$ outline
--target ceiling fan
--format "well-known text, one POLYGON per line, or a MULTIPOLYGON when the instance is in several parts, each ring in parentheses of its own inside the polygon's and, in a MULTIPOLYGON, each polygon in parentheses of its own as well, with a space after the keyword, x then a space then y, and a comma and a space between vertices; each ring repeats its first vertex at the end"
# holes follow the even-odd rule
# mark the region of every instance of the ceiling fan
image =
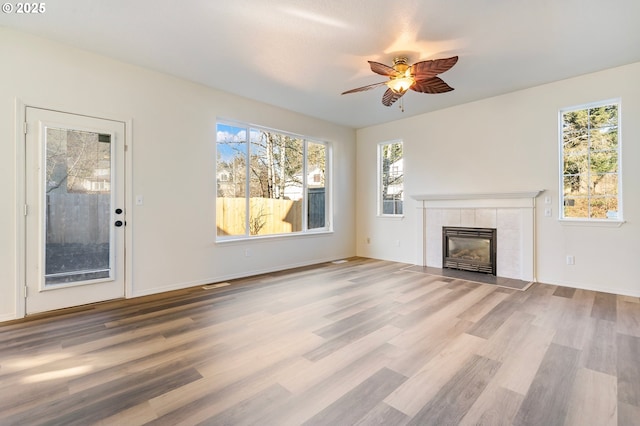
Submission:
MULTIPOLYGON (((453 67, 458 61, 458 56, 449 57, 451 58, 422 61, 409 66, 407 57, 396 57, 393 62, 393 66, 389 66, 375 61, 368 61, 373 72, 390 78, 389 80, 349 90, 342 93, 346 94, 365 91, 384 85, 388 87, 383 95, 382 100, 383 105, 390 106, 399 99, 410 89, 419 92, 432 94, 449 92, 455 90, 436 75, 446 71, 453 67)), ((404 110, 401 103, 401 109, 404 110)))

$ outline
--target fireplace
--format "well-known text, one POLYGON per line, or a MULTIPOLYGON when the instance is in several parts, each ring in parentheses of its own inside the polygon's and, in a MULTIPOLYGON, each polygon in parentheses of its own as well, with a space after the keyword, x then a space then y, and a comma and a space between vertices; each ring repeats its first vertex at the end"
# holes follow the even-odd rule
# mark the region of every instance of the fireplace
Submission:
POLYGON ((494 275, 496 275, 496 259, 497 247, 496 228, 447 227, 442 227, 442 240, 443 248, 442 252, 443 260, 443 268, 447 268, 478 272, 494 275))
POLYGON ((417 240, 416 251, 416 264, 424 267, 443 268, 443 227, 464 227, 489 228, 497 230, 496 239, 497 243, 496 252, 495 277, 507 278, 532 282, 536 281, 535 271, 536 245, 535 231, 536 211, 536 200, 542 191, 537 190, 515 192, 420 194, 410 196, 422 204, 422 214, 417 216, 417 235, 423 236, 417 240))

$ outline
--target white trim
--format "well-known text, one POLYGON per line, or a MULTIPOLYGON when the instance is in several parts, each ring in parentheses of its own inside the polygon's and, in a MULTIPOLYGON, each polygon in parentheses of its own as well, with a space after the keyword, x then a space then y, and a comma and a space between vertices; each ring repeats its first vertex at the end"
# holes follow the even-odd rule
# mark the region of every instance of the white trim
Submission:
POLYGON ((406 175, 404 167, 405 167, 404 156, 404 144, 402 139, 395 139, 389 141, 379 142, 377 145, 376 157, 377 155, 377 172, 376 176, 377 186, 377 193, 376 197, 377 201, 376 214, 378 218, 399 218, 404 217, 404 214, 384 214, 383 211, 384 200, 382 198, 382 147, 386 145, 400 144, 402 147, 403 171, 403 212, 406 206, 404 202, 404 175, 406 175))
POLYGON ((15 318, 24 318, 26 315, 26 300, 25 296, 26 276, 26 259, 25 255, 26 245, 26 217, 24 213, 26 202, 26 135, 23 130, 26 119, 26 109, 27 105, 18 98, 15 98, 15 123, 14 134, 16 146, 15 157, 15 168, 16 172, 15 177, 15 205, 16 209, 15 230, 15 246, 16 250, 15 269, 16 288, 15 311, 15 318))
POLYGON ((11 321, 23 318, 25 316, 19 317, 12 314, 6 314, 0 316, 0 323, 11 321))
MULTIPOLYGON (((385 214, 381 215, 377 215, 377 218, 381 219, 390 220, 395 220, 400 221, 404 219, 404 214, 396 214, 398 215, 390 214, 385 214)), ((404 205, 403 208, 404 210, 404 205)))
MULTIPOLYGON (((559 168, 558 181, 559 192, 558 203, 558 220, 562 222, 567 221, 581 222, 586 226, 586 222, 601 223, 608 222, 612 225, 597 225, 599 226, 620 227, 624 222, 623 196, 622 153, 622 99, 620 97, 594 102, 558 109, 558 164, 559 168), (618 191, 617 196, 618 208, 617 212, 618 218, 613 220, 594 218, 583 218, 565 217, 563 205, 564 201, 564 160, 563 137, 563 115, 569 112, 580 111, 596 107, 606 106, 609 105, 617 105, 618 123, 617 132, 618 136, 617 147, 617 163, 618 191)), ((592 199, 589 193, 587 200, 592 199)))
POLYGON ((595 227, 614 228, 618 228, 627 222, 625 221, 614 220, 598 219, 588 219, 584 218, 578 219, 569 219, 566 218, 557 220, 563 226, 574 226, 595 227))
POLYGON ((125 298, 131 298, 133 293, 133 272, 131 266, 133 262, 133 252, 132 247, 133 241, 132 232, 126 230, 131 226, 133 201, 132 164, 131 160, 133 135, 131 118, 116 117, 109 113, 93 111, 88 111, 82 115, 72 112, 74 108, 61 105, 40 106, 40 102, 29 102, 15 96, 14 107, 15 120, 14 135, 16 145, 15 158, 16 181, 15 188, 15 206, 16 210, 15 229, 15 246, 16 250, 15 265, 16 294, 15 305, 15 316, 7 315, 0 317, 0 322, 4 321, 7 316, 9 320, 26 318, 26 298, 25 294, 26 280, 26 234, 26 218, 24 214, 24 207, 26 203, 26 135, 23 130, 26 119, 26 108, 32 108, 70 114, 122 123, 125 127, 125 174, 124 179, 125 195, 125 218, 128 222, 125 228, 125 278, 124 286, 125 298))
POLYGON ((640 297, 640 291, 633 291, 617 289, 614 289, 597 286, 584 285, 584 284, 575 282, 558 280, 559 281, 543 281, 539 282, 540 284, 558 286, 599 292, 612 294, 617 295, 633 297, 640 297))
POLYGON ((334 159, 334 146, 331 142, 324 141, 326 153, 325 164, 325 173, 324 177, 325 181, 325 188, 329 188, 329 194, 325 193, 325 231, 329 233, 335 232, 333 226, 335 213, 334 208, 334 180, 335 170, 333 169, 334 159), (328 169, 329 173, 326 172, 328 169))
POLYGON ((535 190, 533 191, 507 192, 475 193, 459 193, 427 194, 411 195, 412 198, 419 201, 429 201, 452 200, 473 200, 496 199, 507 199, 530 198, 535 198, 545 190, 535 190))
POLYGON ((317 237, 325 236, 333 234, 335 231, 318 228, 318 230, 311 230, 304 232, 300 231, 300 232, 281 234, 274 234, 250 236, 243 235, 235 236, 227 236, 219 238, 213 243, 222 246, 234 243, 241 243, 245 244, 248 242, 261 242, 272 241, 282 239, 282 240, 294 238, 317 237))
POLYGON ((533 208, 535 205, 535 198, 545 190, 537 190, 533 191, 514 192, 504 193, 496 193, 466 194, 462 193, 454 194, 434 194, 412 195, 412 198, 422 202, 424 208, 456 209, 461 208, 533 208))
MULTIPOLYGON (((302 202, 302 215, 301 232, 308 232, 308 207, 309 203, 308 170, 308 143, 303 139, 302 154, 302 198, 305 202, 302 202)), ((325 148, 325 164, 326 162, 326 155, 327 153, 325 148)), ((325 195, 326 193, 326 181, 325 183, 325 195)), ((248 191, 247 194, 251 194, 248 191)), ((326 210, 325 212, 325 218, 326 216, 326 210)), ((326 202, 325 207, 326 209, 326 202)))
POLYGON ((341 257, 331 257, 296 263, 274 267, 265 268, 253 271, 247 271, 239 273, 225 275, 211 278, 173 284, 173 285, 158 287, 145 290, 134 294, 132 297, 139 297, 163 293, 170 291, 179 290, 209 284, 222 282, 231 280, 247 278, 274 272, 279 272, 284 270, 331 262, 346 258, 343 256, 341 257))
POLYGON ((133 206, 135 206, 134 202, 133 187, 133 162, 132 158, 133 148, 133 119, 124 120, 125 130, 124 173, 124 188, 125 192, 124 197, 125 202, 124 211, 124 218, 125 224, 124 228, 125 248, 125 252, 124 256, 125 262, 125 269, 124 273, 125 277, 125 298, 131 298, 134 290, 133 283, 133 234, 131 226, 134 222, 133 206))

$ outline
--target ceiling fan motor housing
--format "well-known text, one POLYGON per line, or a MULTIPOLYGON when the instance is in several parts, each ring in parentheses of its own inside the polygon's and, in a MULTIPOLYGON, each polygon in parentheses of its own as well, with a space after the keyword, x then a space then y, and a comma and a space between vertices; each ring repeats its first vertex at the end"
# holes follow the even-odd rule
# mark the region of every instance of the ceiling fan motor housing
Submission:
POLYGON ((394 63, 393 67, 397 72, 401 73, 405 73, 406 71, 409 67, 408 62, 408 58, 404 57, 395 57, 393 63, 394 63))

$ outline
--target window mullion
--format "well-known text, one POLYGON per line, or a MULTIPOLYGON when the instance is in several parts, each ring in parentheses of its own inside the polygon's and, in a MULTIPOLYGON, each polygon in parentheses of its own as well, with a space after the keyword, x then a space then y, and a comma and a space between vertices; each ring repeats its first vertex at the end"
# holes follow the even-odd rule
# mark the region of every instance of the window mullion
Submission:
POLYGON ((587 169, 587 217, 590 218, 592 217, 592 212, 591 203, 592 199, 591 188, 591 157, 592 141, 591 128, 592 130, 591 121, 591 113, 588 109, 587 120, 587 169))
POLYGON ((307 151, 308 141, 303 139, 302 165, 302 229, 305 233, 308 229, 308 205, 309 201, 308 186, 308 178, 307 155, 307 151))
POLYGON ((245 172, 245 236, 250 236, 250 214, 251 204, 250 200, 251 194, 250 195, 251 167, 250 169, 251 161, 251 128, 246 128, 247 140, 247 144, 245 172))

